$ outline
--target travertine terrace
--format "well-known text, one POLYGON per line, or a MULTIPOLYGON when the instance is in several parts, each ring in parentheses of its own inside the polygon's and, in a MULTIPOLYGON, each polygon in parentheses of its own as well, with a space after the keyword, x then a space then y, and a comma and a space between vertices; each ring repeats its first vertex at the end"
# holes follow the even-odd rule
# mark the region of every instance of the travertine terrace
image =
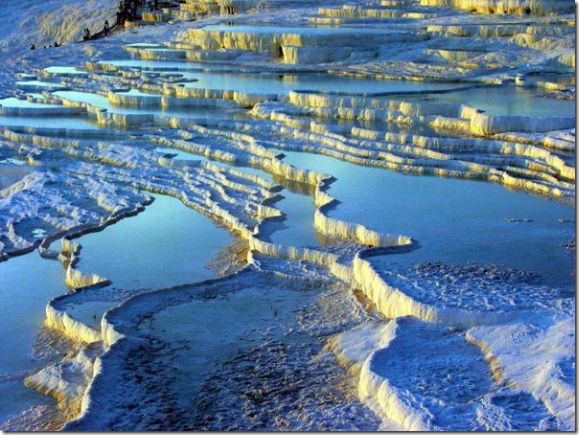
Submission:
MULTIPOLYGON (((357 308, 342 316, 350 322, 322 334, 323 314, 313 336, 357 384, 355 426, 323 426, 313 422, 342 421, 343 406, 301 419, 238 428, 247 429, 546 430, 574 430, 574 338, 574 295, 555 289, 533 290, 533 280, 512 282, 504 274, 504 288, 491 287, 486 269, 474 269, 449 285, 438 279, 437 284, 378 267, 373 259, 423 249, 411 231, 389 230, 387 215, 380 229, 362 219, 341 218, 332 186, 336 179, 331 167, 303 167, 289 163, 285 153, 325 156, 351 165, 353 171, 372 169, 410 175, 487 183, 569 209, 575 200, 575 22, 573 2, 558 0, 392 0, 351 2, 237 1, 188 1, 153 12, 144 7, 140 19, 105 39, 69 45, 43 59, 42 53, 24 53, 3 81, 0 109, 0 261, 37 252, 47 261, 61 261, 69 293, 47 300, 45 326, 77 344, 65 359, 26 374, 25 385, 57 399, 67 430, 134 430, 198 428, 183 424, 193 418, 183 408, 172 423, 123 420, 114 414, 117 407, 131 417, 130 399, 146 393, 133 383, 134 396, 120 394, 123 375, 156 333, 147 328, 175 307, 196 307, 206 294, 229 295, 249 287, 259 292, 327 286, 357 308), (83 268, 82 236, 145 213, 157 194, 172 197, 228 231, 244 245, 236 272, 215 279, 167 289, 112 291, 115 279, 83 268), (286 192, 306 193, 312 208, 309 224, 323 244, 276 242, 274 227, 290 220, 281 205, 286 192), (89 301, 109 302, 111 308, 90 325, 66 310, 89 301), (481 278, 489 288, 484 298, 466 294, 481 278)), ((165 396, 152 394, 145 412, 158 413, 165 396)), ((35 428, 14 416, 2 428, 35 428)), ((389 202, 387 193, 376 188, 376 202, 389 202)), ((163 340, 176 340, 180 333, 172 330, 163 340)), ((300 333, 311 330, 298 321, 300 333)), ((457 272, 446 268, 441 278, 457 272)))

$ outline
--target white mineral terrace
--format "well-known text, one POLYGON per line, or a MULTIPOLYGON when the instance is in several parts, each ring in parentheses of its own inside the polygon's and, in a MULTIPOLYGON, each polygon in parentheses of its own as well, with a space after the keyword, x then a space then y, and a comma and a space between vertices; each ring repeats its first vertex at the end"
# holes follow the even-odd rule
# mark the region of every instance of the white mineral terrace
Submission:
MULTIPOLYGON (((575 15, 569 0, 409 0, 300 2, 289 0, 187 0, 155 10, 141 7, 138 18, 106 38, 75 44, 82 28, 55 18, 61 13, 87 18, 91 11, 68 0, 61 7, 11 6, 21 25, 30 25, 26 13, 39 13, 38 37, 57 36, 70 45, 27 51, 20 45, 0 76, 0 311, 5 312, 0 350, 0 430, 446 430, 575 430, 574 204, 575 200, 575 15)), ((92 28, 115 12, 109 0, 87 22, 92 28)), ((1 30, 0 50, 17 43, 12 30, 1 30)))

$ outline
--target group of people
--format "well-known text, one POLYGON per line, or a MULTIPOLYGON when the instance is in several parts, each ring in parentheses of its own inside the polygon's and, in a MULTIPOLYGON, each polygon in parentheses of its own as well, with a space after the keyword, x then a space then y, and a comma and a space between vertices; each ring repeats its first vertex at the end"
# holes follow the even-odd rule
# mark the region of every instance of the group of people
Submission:
MULTIPOLYGON (((142 4, 142 0, 120 0, 119 7, 116 13, 116 24, 113 26, 110 25, 108 20, 106 20, 101 31, 94 35, 90 31, 89 27, 85 27, 83 31, 82 40, 86 41, 99 36, 108 36, 112 27, 118 26, 123 26, 127 20, 136 20, 138 9, 142 4)), ((159 9, 159 0, 149 0, 148 2, 151 11, 155 11, 159 9)), ((44 48, 60 47, 62 44, 56 42, 47 46, 45 44, 44 48)), ((32 44, 29 49, 36 50, 36 44, 32 44)))
MULTIPOLYGON (((56 40, 54 43, 55 44, 44 45, 43 49, 50 48, 56 48, 61 46, 63 44, 59 44, 56 40)), ((36 45, 34 44, 33 43, 30 47, 30 50, 34 50, 36 49, 36 45)))
POLYGON ((136 17, 138 8, 141 4, 141 0, 121 0, 116 16, 118 25, 124 25, 125 21, 130 20, 134 20, 136 17))
MULTIPOLYGON (((111 29, 111 27, 108 20, 105 20, 101 34, 107 37, 111 29)), ((86 26, 83 32, 83 41, 90 40, 92 36, 91 33, 90 29, 86 26)))
POLYGON ((101 31, 95 35, 92 35, 90 29, 87 27, 85 27, 82 40, 84 41, 89 40, 94 37, 101 36, 108 36, 110 32, 112 27, 119 25, 122 26, 128 20, 134 20, 137 14, 138 7, 140 6, 140 0, 121 0, 118 9, 116 13, 116 24, 113 26, 111 26, 108 20, 105 20, 103 27, 101 31))
POLYGON ((153 0, 149 2, 150 11, 155 11, 159 10, 159 1, 157 0, 153 0))

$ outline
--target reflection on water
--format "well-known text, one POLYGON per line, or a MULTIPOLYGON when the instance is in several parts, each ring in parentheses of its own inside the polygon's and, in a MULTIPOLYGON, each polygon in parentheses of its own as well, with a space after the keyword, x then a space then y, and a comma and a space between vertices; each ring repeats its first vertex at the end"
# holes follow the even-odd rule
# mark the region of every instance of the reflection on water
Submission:
POLYGON ((268 25, 250 25, 236 24, 232 25, 222 24, 213 24, 202 27, 206 31, 219 31, 264 34, 296 34, 310 36, 315 36, 351 35, 354 37, 364 37, 361 35, 366 35, 387 34, 393 31, 382 27, 378 28, 364 27, 333 27, 303 26, 297 27, 289 25, 278 25, 274 26, 268 25))
MULTIPOLYGON (((574 237, 574 210, 566 205, 487 183, 431 177, 409 176, 384 170, 359 166, 322 156, 283 151, 289 164, 334 175, 336 179, 328 192, 342 202, 327 213, 331 216, 384 232, 409 235, 419 242, 420 248, 404 255, 386 256, 379 260, 385 267, 426 262, 497 264, 539 272, 545 284, 573 290, 572 259, 562 246, 574 237)), ((83 247, 78 268, 112 280, 111 292, 120 289, 152 289, 199 281, 217 276, 207 265, 233 238, 228 232, 216 226, 206 217, 184 206, 174 198, 155 196, 156 200, 141 214, 121 221, 101 232, 86 235, 79 239, 83 247)), ((209 73, 205 64, 172 61, 121 60, 106 62, 121 67, 133 67, 181 73, 185 87, 204 89, 234 89, 242 92, 284 94, 292 90, 361 94, 406 93, 382 98, 468 104, 497 115, 570 116, 575 115, 574 102, 544 98, 537 90, 509 86, 494 86, 457 90, 459 84, 356 79, 324 74, 241 73, 237 67, 212 65, 209 73)), ((0 343, 0 424, 10 416, 31 406, 52 403, 50 399, 25 388, 22 383, 23 373, 40 368, 43 364, 31 353, 37 333, 41 329, 46 305, 51 298, 65 292, 63 267, 59 262, 45 260, 32 253, 0 263, 0 299, 2 339, 0 343)), ((158 312, 144 331, 172 339, 188 338, 196 347, 203 345, 207 352, 184 352, 176 368, 182 372, 177 385, 190 388, 191 374, 198 376, 207 365, 218 362, 255 324, 236 314, 241 313, 265 325, 278 315, 266 311, 278 297, 292 299, 280 306, 286 311, 297 298, 283 290, 277 295, 249 288, 224 300, 199 301, 158 312), (184 317, 190 323, 190 329, 183 329, 179 323, 184 317), (160 334, 164 327, 172 334, 160 334), (191 337, 191 328, 199 335, 191 337)), ((313 224, 315 210, 312 187, 270 176, 256 169, 239 168, 243 171, 283 184, 283 199, 274 204, 286 215, 284 219, 263 224, 263 236, 275 243, 296 246, 314 246, 323 242, 316 234, 313 224)), ((223 116, 223 110, 200 108, 164 109, 160 107, 138 108, 112 106, 106 96, 76 91, 56 91, 55 95, 123 114, 161 114, 184 117, 194 115, 214 119, 223 116)), ((106 133, 93 121, 80 117, 0 116, 0 126, 73 129, 91 129, 98 135, 106 133)), ((241 26, 207 26, 208 30, 279 32, 297 32, 308 35, 339 33, 365 34, 388 33, 388 29, 347 29, 285 28, 241 26)), ((71 316, 96 328, 103 313, 117 302, 90 301, 69 307, 71 316)), ((0 100, 4 107, 43 108, 61 107, 8 98, 0 100)), ((167 148, 157 148, 158 153, 174 154, 177 159, 206 161, 206 158, 167 148)), ((17 83, 23 88, 45 89, 63 87, 55 83, 32 80, 17 83)), ((48 73, 83 76, 85 72, 69 67, 46 68, 48 73)), ((406 130, 377 120, 363 125, 390 131, 406 130)), ((338 120, 334 124, 345 129, 363 122, 338 120)), ((151 96, 133 89, 121 95, 151 96)), ((158 45, 140 44, 144 48, 158 45)))
POLYGON ((215 226, 208 218, 184 206, 179 200, 169 197, 156 195, 155 200, 144 213, 121 221, 101 232, 85 235, 79 240, 83 247, 78 268, 84 271, 94 272, 113 281, 113 286, 125 288, 160 288, 180 284, 189 283, 216 276, 204 266, 233 239, 228 232, 215 226))
POLYGON ((95 135, 103 133, 96 130, 100 130, 96 123, 84 118, 78 117, 48 116, 36 116, 32 117, 20 116, 0 116, 0 126, 17 127, 44 128, 73 130, 80 129, 95 130, 95 135))
POLYGON ((427 176, 411 176, 380 169, 358 166, 323 156, 284 151, 287 163, 306 168, 322 168, 337 178, 328 192, 342 203, 329 212, 331 216, 358 223, 385 232, 409 235, 420 243, 420 248, 408 254, 391 257, 387 261, 412 263, 426 261, 438 261, 463 264, 470 262, 481 264, 495 263, 535 271, 542 275, 546 284, 570 288, 574 287, 574 279, 571 273, 572 259, 561 245, 574 238, 574 223, 562 223, 558 219, 571 220, 575 217, 573 207, 540 197, 508 190, 503 187, 489 183, 427 176), (531 222, 512 222, 513 219, 531 219, 531 222))
POLYGON ((2 313, 0 324, 2 335, 0 342, 0 375, 19 372, 23 370, 30 370, 38 366, 32 355, 32 348, 35 336, 42 325, 44 318, 46 303, 53 297, 66 291, 64 280, 65 271, 59 262, 47 260, 40 257, 36 251, 26 255, 15 257, 0 263, 0 309, 2 313))
POLYGON ((23 379, 24 374, 42 367, 45 363, 34 356, 33 349, 36 337, 43 324, 46 304, 53 297, 66 292, 64 284, 64 269, 59 262, 42 259, 37 253, 33 252, 27 255, 16 257, 4 262, 0 262, 0 309, 2 313, 0 320, 0 328, 2 335, 0 342, 0 425, 13 415, 31 406, 51 404, 53 400, 24 386, 23 379))
POLYGON ((104 313, 116 305, 114 302, 108 301, 88 301, 81 304, 70 304, 66 306, 66 312, 73 318, 80 321, 89 326, 97 330, 100 330, 101 318, 104 313))
POLYGON ((243 92, 253 93, 282 94, 292 90, 356 93, 408 92, 452 89, 461 85, 447 83, 417 82, 396 80, 388 81, 379 81, 371 79, 363 79, 349 78, 325 74, 303 74, 295 75, 273 74, 251 74, 208 72, 183 73, 184 78, 196 81, 184 84, 187 87, 205 89, 233 89, 243 92))
POLYGON ((32 102, 27 100, 15 98, 13 96, 8 98, 0 99, 0 105, 4 107, 11 108, 58 108, 62 106, 49 104, 45 104, 36 102, 32 102))
MULTIPOLYGON (((186 117, 197 116, 205 118, 209 115, 218 116, 222 111, 205 107, 190 107, 177 109, 158 106, 137 108, 114 105, 110 103, 107 97, 92 93, 73 91, 56 91, 54 95, 70 100, 83 103, 87 103, 106 110, 111 113, 128 114, 140 114, 163 115, 179 117, 186 117)), ((134 90, 118 94, 129 95, 155 97, 160 98, 160 96, 153 94, 146 94, 134 90)))
POLYGON ((44 71, 45 71, 51 74, 64 75, 85 75, 88 73, 85 71, 81 70, 76 67, 66 66, 52 66, 44 69, 44 71))
POLYGON ((291 187, 286 187, 286 189, 280 192, 284 198, 276 203, 275 207, 283 211, 285 218, 283 221, 274 221, 268 222, 262 226, 264 235, 269 235, 269 240, 274 243, 278 243, 287 246, 316 246, 318 243, 316 237, 316 232, 313 223, 314 213, 315 209, 313 197, 300 192, 296 194, 291 187))
POLYGON ((404 99, 432 100, 439 103, 449 103, 470 105, 494 115, 549 117, 575 117, 575 102, 544 97, 541 92, 533 89, 507 85, 505 86, 489 86, 473 88, 459 91, 426 96, 409 96, 404 99))
MULTIPOLYGON (((130 59, 122 59, 118 60, 99 61, 98 64, 107 65, 113 65, 119 67, 134 67, 154 69, 165 70, 198 69, 204 68, 204 64, 174 61, 150 60, 130 59)), ((211 69, 220 69, 220 65, 211 65, 211 69)), ((232 67, 222 67, 229 70, 232 67)))
MULTIPOLYGON (((132 288, 161 288, 215 277, 215 273, 205 266, 233 239, 228 232, 215 226, 208 218, 184 206, 176 199, 156 195, 156 200, 137 216, 125 219, 99 232, 86 235, 78 240, 83 246, 78 266, 82 271, 98 273, 112 280, 115 287, 132 288)), ((42 326, 46 305, 51 298, 66 292, 63 267, 59 262, 43 259, 36 253, 29 254, 0 263, 0 309, 3 313, 0 322, 3 337, 0 341, 0 392, 7 391, 0 395, 0 424, 11 416, 31 406, 53 403, 51 399, 24 387, 21 376, 15 380, 5 380, 6 376, 41 368, 44 364, 33 357, 32 350, 36 335, 42 326)), ((94 327, 100 320, 100 315, 113 306, 115 302, 90 302, 72 307, 71 314, 76 318, 94 327)))
POLYGON ((15 83, 21 88, 28 89, 48 90, 55 89, 62 89, 66 87, 58 83, 44 81, 34 80, 29 80, 25 81, 19 81, 15 83))

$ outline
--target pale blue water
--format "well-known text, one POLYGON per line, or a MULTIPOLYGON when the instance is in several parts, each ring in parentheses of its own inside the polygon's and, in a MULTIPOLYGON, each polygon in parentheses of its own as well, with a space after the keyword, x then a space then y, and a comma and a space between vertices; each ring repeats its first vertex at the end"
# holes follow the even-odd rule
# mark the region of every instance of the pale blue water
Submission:
POLYGON ((0 116, 0 126, 11 127, 9 126, 21 127, 63 129, 72 130, 79 129, 95 130, 95 133, 101 133, 96 130, 101 130, 96 123, 81 117, 46 116, 39 117, 39 116, 28 117, 24 116, 0 116))
MULTIPOLYGON (((161 288, 215 277, 216 273, 207 268, 207 263, 233 239, 226 230, 217 227, 206 217, 184 206, 176 199, 156 195, 156 200, 141 214, 121 221, 97 233, 92 233, 77 239, 83 246, 78 269, 88 273, 96 272, 112 280, 115 287, 132 288, 161 288)), ((0 320, 0 329, 4 338, 0 341, 0 392, 7 391, 0 395, 0 424, 12 415, 31 406, 52 403, 50 399, 25 387, 20 377, 18 381, 8 380, 4 376, 42 368, 43 364, 32 356, 32 350, 36 335, 41 328, 44 320, 46 303, 52 298, 67 292, 64 282, 65 272, 60 262, 43 259, 35 252, 0 263, 0 309, 3 314, 0 320)), ((70 312, 95 327, 97 322, 92 315, 100 315, 116 304, 105 302, 78 306, 70 312)))
POLYGON ((15 83, 19 86, 24 89, 44 90, 57 89, 62 89, 66 87, 58 83, 51 82, 39 80, 28 80, 26 81, 19 81, 15 83))
POLYGON ((48 104, 33 102, 27 100, 10 97, 8 98, 0 99, 0 105, 9 108, 15 108, 13 107, 22 108, 58 108, 62 106, 52 104, 48 104))
POLYGON ((66 292, 64 284, 64 269, 59 262, 42 259, 37 253, 33 252, 24 256, 16 257, 4 262, 0 262, 0 308, 2 312, 0 319, 0 329, 2 336, 0 343, 0 425, 11 416, 29 407, 53 403, 53 400, 24 386, 23 375, 42 367, 44 363, 34 356, 33 349, 37 334, 41 329, 44 321, 46 304, 53 297, 66 292))
POLYGON ((117 305, 113 302, 109 301, 88 301, 81 304, 68 304, 65 309, 70 316, 97 330, 100 330, 101 320, 102 317, 106 311, 117 305))
MULTIPOLYGON (((315 209, 312 196, 295 190, 286 186, 283 190, 279 192, 284 198, 272 205, 281 210, 285 215, 284 220, 271 220, 265 223, 261 227, 262 239, 285 245, 300 246, 315 246, 319 243, 316 235, 316 231, 313 225, 313 220, 315 209)), ((279 184, 283 184, 283 180, 275 179, 269 174, 258 169, 247 167, 235 167, 235 170, 258 176, 269 181, 279 184)), ((204 158, 181 151, 168 148, 158 148, 154 150, 161 153, 176 154, 176 159, 189 160, 207 160, 204 158)), ((218 166, 227 166, 222 164, 217 163, 218 166)))
POLYGON ((275 26, 267 25, 249 25, 235 24, 233 25, 221 24, 203 26, 203 30, 210 31, 220 31, 263 34, 278 34, 282 33, 291 34, 299 34, 309 36, 342 35, 344 34, 359 37, 365 35, 378 35, 396 32, 391 29, 380 27, 332 27, 302 26, 298 27, 292 26, 286 26, 279 24, 275 26))
POLYGON ((417 92, 454 89, 462 86, 457 84, 445 83, 419 82, 394 80, 390 81, 379 81, 371 79, 357 79, 325 74, 301 74, 297 75, 285 74, 255 74, 194 72, 184 72, 183 77, 197 81, 186 83, 186 87, 194 88, 223 89, 233 89, 250 93, 271 93, 275 94, 286 93, 291 90, 322 91, 327 92, 366 93, 402 92, 417 92))
POLYGON ((355 94, 409 93, 406 95, 391 95, 386 97, 407 100, 432 101, 471 105, 495 115, 507 115, 549 117, 571 117, 575 115, 575 102, 544 97, 541 91, 509 85, 486 86, 470 88, 464 84, 456 83, 404 81, 400 80, 381 80, 343 77, 319 73, 303 74, 276 74, 271 72, 261 73, 233 71, 226 71, 226 67, 212 68, 218 71, 185 71, 188 64, 193 70, 204 65, 195 63, 140 60, 110 61, 117 66, 134 66, 150 68, 159 68, 181 73, 184 78, 195 81, 184 83, 185 87, 200 89, 233 89, 243 92, 273 94, 284 94, 292 90, 355 94), (438 93, 428 93, 435 90, 438 93))
MULTIPOLYGON (((315 210, 312 197, 304 193, 298 193, 286 187, 280 193, 284 198, 272 205, 286 214, 284 220, 272 220, 265 223, 261 226, 262 239, 286 245, 301 246, 316 246, 318 242, 315 229, 313 225, 313 219, 315 210)), ((185 160, 201 160, 208 161, 205 158, 170 148, 158 148, 154 150, 160 153, 176 154, 175 158, 185 160)), ((235 167, 235 170, 258 176, 268 181, 275 182, 271 175, 258 169, 247 167, 235 167)), ((219 166, 226 166, 226 165, 215 163, 219 166)))
POLYGON ((44 98, 45 100, 45 96, 42 94, 40 93, 30 92, 26 95, 29 95, 34 98, 43 100, 44 98))
POLYGON ((145 48, 154 48, 161 47, 162 45, 154 43, 135 43, 131 44, 127 44, 126 47, 145 48))
POLYGON ((211 65, 211 71, 206 70, 207 65, 193 62, 179 61, 129 59, 125 60, 114 60, 102 62, 120 67, 137 67, 145 69, 162 71, 164 73, 179 73, 186 79, 197 81, 184 83, 186 87, 216 89, 234 89, 242 92, 274 94, 279 93, 285 93, 290 90, 305 90, 330 92, 334 91, 358 93, 407 92, 417 92, 437 90, 446 90, 464 87, 464 84, 452 83, 422 82, 397 80, 383 81, 371 79, 341 77, 336 75, 316 73, 303 73, 299 74, 279 73, 268 71, 244 71, 229 65, 211 65))
MULTIPOLYGON (((530 116, 539 117, 575 117, 575 101, 570 101, 544 97, 542 92, 535 89, 518 87, 513 85, 505 85, 503 86, 493 86, 468 89, 454 92, 433 95, 429 98, 437 102, 445 102, 470 105, 496 115, 530 116)), ((410 99, 415 98, 423 97, 410 97, 410 99)))
MULTIPOLYGON (((407 234, 419 242, 420 248, 408 254, 384 256, 374 261, 386 268, 428 261, 451 263, 499 264, 539 272, 545 284, 574 290, 573 264, 570 256, 561 245, 575 236, 573 208, 544 198, 507 190, 501 186, 478 182, 430 177, 408 176, 379 169, 361 167, 322 156, 285 152, 288 162, 334 175, 337 179, 328 193, 343 201, 329 215, 385 232, 407 234), (531 222, 511 223, 510 218, 525 218, 531 222)), ((206 265, 233 239, 228 232, 213 225, 209 219, 184 206, 176 199, 158 196, 145 212, 120 222, 100 232, 84 236, 79 240, 83 246, 79 270, 93 272, 113 281, 113 288, 159 288, 198 281, 216 276, 206 265)), ((10 415, 35 404, 51 403, 48 399, 23 387, 20 380, 3 376, 39 368, 42 364, 32 356, 32 347, 43 320, 46 303, 53 297, 64 292, 64 271, 59 262, 43 260, 33 253, 0 264, 0 308, 4 314, 0 323, 3 339, 0 343, 0 423, 10 415)), ((122 60, 109 62, 125 67, 137 67, 171 71, 185 71, 184 78, 197 80, 185 86, 215 89, 235 89, 246 92, 283 93, 293 89, 329 92, 364 93, 447 91, 457 84, 351 79, 319 74, 282 75, 272 74, 242 74, 230 67, 212 66, 217 72, 202 72, 203 64, 163 61, 122 60)), ((548 116, 574 116, 574 103, 538 97, 535 91, 508 86, 480 88, 442 94, 424 94, 410 98, 470 104, 494 114, 548 116)), ((285 221, 265 225, 271 241, 287 245, 302 246, 319 244, 313 226, 314 205, 312 197, 299 189, 285 189, 281 193, 286 197, 275 205, 287 214, 285 221)), ((0 125, 34 127, 100 130, 94 122, 82 118, 42 117, 0 117, 0 125)), ((105 97, 87 93, 62 91, 62 95, 89 102, 117 113, 142 113, 190 115, 192 110, 137 109, 111 106, 105 97)), ((96 327, 100 315, 113 305, 108 302, 92 302, 71 308, 72 315, 96 327)), ((311 35, 322 34, 319 28, 264 28, 263 32, 294 31, 311 35)), ((222 30, 253 31, 253 26, 226 26, 222 30)), ((57 67, 51 71, 59 74, 77 74, 76 70, 57 67)), ((356 33, 387 33, 384 29, 355 29, 356 33)), ((197 160, 202 158, 178 151, 177 158, 197 160)), ((5 101, 9 104, 37 107, 36 103, 5 101)), ((323 29, 323 34, 331 32, 354 32, 350 29, 323 29)), ((44 82, 22 82, 22 86, 46 86, 44 82)), ((271 178, 256 169, 240 168, 248 172, 271 178)), ((218 303, 212 316, 222 323, 216 314, 224 311, 218 303)), ((218 114, 202 109, 203 114, 213 118, 218 114)))
POLYGON ((67 291, 64 282, 65 272, 60 262, 42 259, 36 251, 26 255, 15 257, 0 263, 0 308, 3 314, 0 318, 0 328, 2 335, 0 342, 0 375, 25 371, 38 367, 38 362, 32 357, 32 346, 44 320, 46 303, 53 297, 67 291))
POLYGON ((573 289, 572 259, 561 245, 571 240, 575 234, 574 223, 560 223, 558 219, 574 219, 574 208, 542 197, 508 190, 502 186, 489 183, 427 176, 412 176, 374 168, 359 166, 323 156, 283 151, 287 156, 284 160, 296 166, 323 170, 338 178, 331 186, 329 193, 343 202, 330 212, 330 216, 362 224, 380 231, 408 235, 419 242, 421 248, 409 254, 384 257, 384 263, 414 263, 426 261, 438 261, 463 264, 471 262, 482 264, 494 263, 538 272, 543 276, 543 283, 573 289), (532 218, 532 222, 510 223, 509 218, 532 218))
MULTIPOLYGON (((211 114, 218 116, 221 112, 220 110, 204 107, 168 108, 155 107, 145 107, 139 108, 120 106, 111 104, 106 96, 86 92, 68 91, 58 91, 53 94, 74 101, 88 103, 97 107, 105 109, 109 112, 123 114, 142 114, 163 115, 186 118, 196 116, 205 118, 211 114)), ((160 95, 142 93, 135 90, 127 92, 119 92, 119 94, 132 95, 137 95, 154 98, 160 98, 160 95)))
POLYGON ((56 401, 51 398, 26 387, 21 378, 11 380, 0 380, 0 424, 2 424, 13 416, 19 413, 23 410, 31 406, 56 405, 56 401))
MULTIPOLYGON (((148 60, 134 59, 112 59, 114 60, 99 61, 100 64, 108 64, 120 67, 137 67, 145 69, 158 70, 164 71, 165 70, 178 70, 201 69, 205 66, 202 64, 189 62, 179 61, 148 60)), ((229 66, 210 65, 212 69, 231 69, 231 67, 229 66)))
POLYGON ((303 193, 298 193, 287 188, 279 193, 285 197, 274 206, 283 211, 285 215, 285 220, 268 222, 263 227, 265 233, 270 233, 268 237, 269 241, 287 246, 296 246, 300 247, 307 246, 315 247, 318 243, 316 236, 316 232, 313 223, 315 208, 312 197, 303 193))
POLYGON ((113 281, 113 286, 127 289, 140 288, 159 288, 194 282, 214 277, 216 273, 206 268, 207 263, 217 255, 233 238, 226 230, 216 227, 210 219, 185 206, 178 200, 170 197, 155 195, 155 201, 143 212, 134 217, 122 220, 99 233, 87 234, 78 240, 82 244, 81 259, 77 266, 81 271, 94 272, 113 281))
POLYGON ((52 66, 44 69, 44 72, 45 71, 51 74, 60 75, 87 75, 87 72, 80 69, 76 67, 64 66, 52 66))

